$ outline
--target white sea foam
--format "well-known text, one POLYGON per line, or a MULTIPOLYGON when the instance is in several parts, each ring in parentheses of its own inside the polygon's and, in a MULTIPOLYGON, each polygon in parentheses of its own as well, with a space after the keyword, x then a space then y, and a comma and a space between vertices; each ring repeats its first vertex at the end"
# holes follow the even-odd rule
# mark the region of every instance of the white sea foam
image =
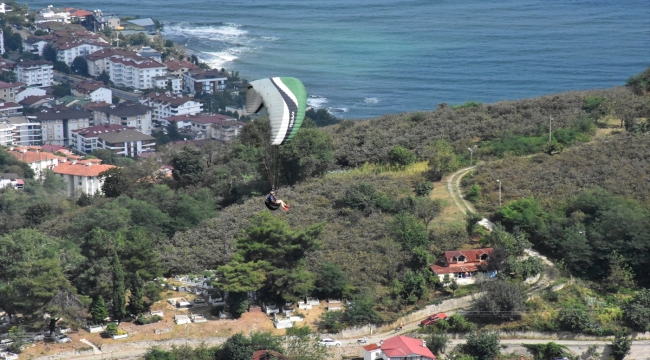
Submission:
POLYGON ((316 95, 310 95, 307 100, 307 104, 312 107, 317 109, 322 108, 323 108, 326 103, 328 103, 328 99, 324 97, 316 95))
POLYGON ((380 102, 380 100, 379 99, 375 97, 370 97, 372 98, 365 98, 364 101, 367 104, 376 104, 380 102))
POLYGON ((164 30, 163 35, 195 38, 205 40, 212 40, 228 42, 246 42, 247 31, 240 28, 241 26, 236 24, 208 25, 193 24, 183 22, 185 23, 178 23, 166 24, 164 30))
POLYGON ((210 52, 202 53, 204 56, 200 56, 201 60, 205 62, 212 68, 220 68, 225 67, 224 65, 230 62, 234 61, 239 58, 231 52, 229 48, 228 50, 221 52, 210 52))
POLYGON ((332 114, 338 114, 345 113, 349 112, 349 108, 340 108, 330 107, 326 109, 332 114))
POLYGON ((261 36, 261 39, 265 41, 276 41, 280 39, 279 37, 273 36, 261 36))

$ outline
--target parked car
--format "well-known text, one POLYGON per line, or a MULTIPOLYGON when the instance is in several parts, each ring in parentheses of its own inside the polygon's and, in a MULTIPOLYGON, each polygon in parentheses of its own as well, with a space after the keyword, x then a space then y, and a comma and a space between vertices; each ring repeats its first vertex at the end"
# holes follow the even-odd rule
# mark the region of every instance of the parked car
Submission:
POLYGON ((341 342, 339 341, 334 340, 330 338, 324 338, 318 342, 319 345, 326 346, 341 346, 341 342))
POLYGON ((61 335, 56 335, 55 340, 59 343, 66 343, 71 342, 71 338, 63 334, 59 334, 61 335))
POLYGON ((421 320, 421 325, 424 326, 432 325, 433 324, 439 320, 447 318, 447 315, 444 313, 440 313, 432 315, 431 315, 422 321, 421 320))

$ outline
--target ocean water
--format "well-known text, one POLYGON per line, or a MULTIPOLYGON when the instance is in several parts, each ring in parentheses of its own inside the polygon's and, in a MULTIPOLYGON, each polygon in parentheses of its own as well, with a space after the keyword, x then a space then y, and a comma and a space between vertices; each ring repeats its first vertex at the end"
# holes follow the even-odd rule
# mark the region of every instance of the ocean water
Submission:
POLYGON ((134 1, 116 0, 109 2, 94 0, 53 3, 49 0, 28 1, 32 9, 50 5, 100 9, 121 14, 155 18, 165 23, 164 36, 185 45, 204 61, 215 67, 238 71, 243 78, 251 79, 274 76, 294 76, 302 80, 311 96, 310 103, 345 118, 368 118, 390 113, 433 109, 441 102, 456 104, 468 101, 493 102, 506 99, 519 99, 564 91, 610 87, 623 84, 627 78, 640 72, 650 65, 650 3, 646 0, 392 0, 289 0, 189 1, 149 0, 134 1))

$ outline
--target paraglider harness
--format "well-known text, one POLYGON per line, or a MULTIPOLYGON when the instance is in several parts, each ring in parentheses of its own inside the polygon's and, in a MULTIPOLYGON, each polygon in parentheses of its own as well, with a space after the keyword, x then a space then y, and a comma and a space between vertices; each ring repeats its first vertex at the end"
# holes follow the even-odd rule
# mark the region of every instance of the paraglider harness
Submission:
POLYGON ((280 207, 280 205, 275 202, 276 199, 274 195, 273 194, 269 194, 265 201, 265 204, 268 209, 272 211, 278 210, 280 207))

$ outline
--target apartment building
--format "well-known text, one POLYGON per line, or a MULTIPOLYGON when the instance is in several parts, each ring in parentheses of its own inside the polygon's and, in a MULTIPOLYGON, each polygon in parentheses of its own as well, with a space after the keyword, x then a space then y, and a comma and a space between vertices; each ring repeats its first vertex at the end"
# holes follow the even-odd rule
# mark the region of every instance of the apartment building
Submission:
POLYGON ((110 57, 108 61, 110 69, 109 74, 110 78, 116 85, 140 89, 150 89, 154 87, 154 78, 161 76, 166 74, 166 67, 162 64, 154 60, 142 58, 130 58, 110 57))
POLYGON ((86 60, 88 65, 88 69, 89 75, 94 76, 98 76, 104 71, 108 74, 110 71, 110 64, 109 60, 111 57, 122 58, 136 58, 138 57, 137 53, 133 51, 123 50, 111 48, 103 48, 86 56, 86 60))
POLYGON ((88 154, 97 149, 98 145, 99 135, 102 134, 126 129, 128 127, 117 124, 102 124, 104 125, 93 126, 72 131, 72 145, 75 150, 79 152, 88 154))
POLYGON ((117 105, 111 105, 95 107, 93 112, 94 114, 94 125, 112 124, 116 124, 128 127, 132 127, 145 134, 150 135, 152 126, 152 109, 139 103, 125 102, 117 105))
POLYGON ((99 134, 97 144, 98 148, 110 149, 115 155, 127 157, 136 157, 146 151, 153 151, 155 148, 155 138, 149 135, 144 134, 134 129, 126 129, 103 133, 99 134))
POLYGON ((89 111, 80 108, 76 108, 56 107, 58 108, 46 109, 33 114, 30 117, 41 124, 43 142, 49 144, 63 146, 67 146, 71 145, 72 131, 88 127, 93 123, 93 113, 89 111))
POLYGON ((198 114, 203 111, 203 104, 193 98, 178 96, 169 92, 164 93, 152 92, 147 94, 140 100, 142 104, 152 108, 152 120, 158 122, 162 121, 162 119, 174 116, 191 115, 198 114))
POLYGON ((65 42, 57 44, 57 60, 64 62, 69 66, 70 66, 76 57, 84 57, 101 49, 110 48, 109 44, 104 42, 83 40, 77 40, 73 41, 65 42))
POLYGON ((23 61, 16 63, 14 70, 17 76, 17 80, 28 86, 45 87, 53 86, 53 66, 51 62, 46 60, 29 60, 27 61, 23 61))
POLYGON ((82 193, 90 195, 97 193, 101 193, 101 187, 103 182, 99 175, 103 172, 110 169, 115 168, 115 166, 102 164, 100 159, 89 159, 87 160, 74 160, 60 164, 52 169, 54 173, 60 176, 66 184, 66 189, 68 196, 78 195, 82 193))
POLYGON ((186 91, 194 93, 199 92, 213 94, 219 91, 225 90, 227 83, 227 76, 222 72, 215 69, 211 70, 197 69, 193 69, 183 73, 184 87, 186 91))

